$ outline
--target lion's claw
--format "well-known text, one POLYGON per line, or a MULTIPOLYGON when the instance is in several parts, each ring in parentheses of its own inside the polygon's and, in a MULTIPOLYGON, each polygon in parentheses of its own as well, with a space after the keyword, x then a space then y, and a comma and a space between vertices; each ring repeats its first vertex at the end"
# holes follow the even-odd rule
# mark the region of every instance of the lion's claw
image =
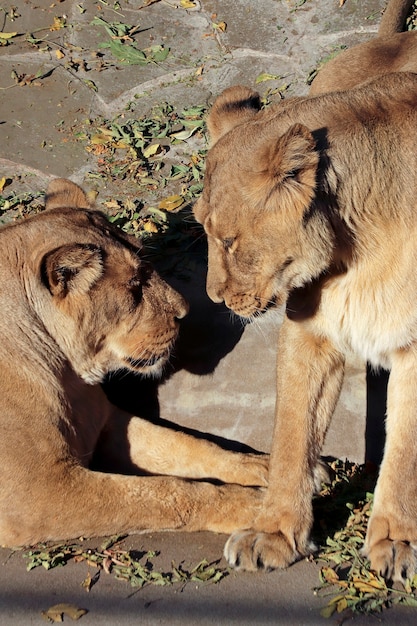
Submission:
MULTIPOLYGON (((249 530, 236 532, 231 535, 225 545, 224 551, 224 555, 229 564, 237 570, 254 571, 261 569, 268 571, 279 568, 283 569, 300 558, 304 555, 298 553, 287 541, 282 533, 266 533, 249 530)), ((309 552, 313 549, 313 545, 309 545, 309 552)))
POLYGON ((375 544, 369 550, 365 551, 371 562, 371 568, 383 576, 385 579, 405 583, 407 579, 413 578, 417 571, 417 545, 406 541, 384 539, 375 544))

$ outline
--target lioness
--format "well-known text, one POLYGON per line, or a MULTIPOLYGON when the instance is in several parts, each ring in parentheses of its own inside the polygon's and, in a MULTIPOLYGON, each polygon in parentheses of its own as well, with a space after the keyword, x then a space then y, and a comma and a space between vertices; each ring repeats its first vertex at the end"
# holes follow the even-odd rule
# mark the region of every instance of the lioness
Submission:
POLYGON ((315 95, 333 91, 349 89, 375 77, 394 72, 403 71, 417 72, 417 31, 402 32, 405 22, 414 0, 390 0, 382 17, 379 27, 377 37, 367 42, 360 44, 342 52, 325 64, 320 70, 311 85, 309 93, 315 95))
POLYGON ((146 374, 158 373, 167 359, 178 330, 178 322, 187 312, 186 302, 156 274, 150 265, 142 259, 138 242, 110 225, 103 215, 91 209, 83 191, 71 181, 56 179, 47 190, 46 212, 0 229, 0 544, 10 546, 31 544, 41 541, 154 529, 214 530, 222 532, 252 525, 261 499, 261 490, 251 487, 184 480, 178 477, 205 478, 243 485, 265 485, 267 461, 264 456, 227 452, 209 442, 154 425, 113 407, 99 386, 106 373, 123 368, 146 374), (92 458, 101 467, 130 468, 130 473, 144 471, 158 476, 130 476, 89 470, 92 458), (130 459, 120 457, 122 449, 130 449, 130 459))
POLYGON ((340 392, 346 354, 353 353, 374 365, 391 369, 388 393, 387 441, 364 548, 374 569, 395 580, 413 576, 417 565, 417 483, 415 472, 417 461, 417 270, 417 74, 389 74, 354 90, 292 101, 290 106, 259 110, 259 95, 245 87, 228 88, 216 100, 207 119, 212 143, 208 153, 203 195, 195 205, 195 215, 207 233, 209 254, 207 292, 214 302, 223 302, 238 315, 252 319, 270 307, 285 305, 285 318, 280 332, 278 347, 276 423, 270 462, 269 482, 262 508, 251 529, 231 535, 224 550, 229 563, 240 569, 284 567, 311 551, 313 471, 340 392))

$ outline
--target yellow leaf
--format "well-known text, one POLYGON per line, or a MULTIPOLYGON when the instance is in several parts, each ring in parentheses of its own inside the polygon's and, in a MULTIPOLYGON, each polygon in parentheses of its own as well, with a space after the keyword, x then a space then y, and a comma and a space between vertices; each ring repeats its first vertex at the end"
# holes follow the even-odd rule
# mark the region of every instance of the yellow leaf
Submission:
POLYGON ((98 127, 98 132, 99 130, 101 134, 106 135, 110 137, 113 137, 113 131, 105 127, 98 127))
POLYGON ((161 151, 161 147, 160 144, 149 144, 142 152, 145 158, 148 158, 157 154, 161 151))
POLYGON ((92 145, 102 145, 110 142, 111 141, 111 137, 102 133, 98 133, 98 134, 92 136, 90 141, 92 145))
POLYGON ((114 200, 109 200, 111 201, 105 201, 103 204, 109 209, 120 209, 120 206, 118 202, 114 200))
POLYGON ((227 28, 227 24, 223 21, 217 23, 213 22, 213 28, 216 30, 220 30, 221 32, 225 32, 227 28))
POLYGON ((184 199, 182 196, 178 195, 174 195, 166 198, 159 203, 158 208, 163 210, 172 211, 178 208, 184 203, 184 199))
POLYGON ((329 567, 324 567, 322 568, 321 569, 321 574, 322 576, 325 581, 332 584, 339 583, 339 578, 336 572, 333 568, 329 567))
POLYGON ((17 32, 10 32, 6 33, 4 32, 0 32, 0 38, 3 39, 10 39, 16 36, 17 34, 17 32))
POLYGON ((369 591, 373 591, 375 589, 385 589, 386 587, 385 582, 379 580, 375 577, 373 577, 368 580, 364 580, 360 578, 353 578, 353 583, 356 588, 360 590, 365 592, 369 591))
POLYGON ((340 613, 344 611, 347 607, 348 606, 347 602, 346 597, 342 597, 337 603, 336 608, 338 613, 340 613))
POLYGON ((64 17, 61 17, 55 16, 53 22, 53 24, 48 28, 51 32, 59 30, 65 27, 66 21, 64 17))
POLYGON ((0 180, 0 192, 4 191, 3 190, 7 185, 7 184, 11 182, 11 179, 10 179, 6 177, 1 177, 0 180))
POLYGON ((191 0, 180 0, 180 6, 185 9, 189 9, 194 8, 197 6, 196 3, 191 0))
POLYGON ((143 227, 146 232, 151 233, 156 233, 158 232, 158 228, 157 227, 153 222, 149 221, 147 221, 146 223, 145 221, 144 227, 143 227))
POLYGON ((55 49, 55 55, 58 60, 62 59, 65 56, 63 52, 62 51, 57 49, 56 51, 55 49))

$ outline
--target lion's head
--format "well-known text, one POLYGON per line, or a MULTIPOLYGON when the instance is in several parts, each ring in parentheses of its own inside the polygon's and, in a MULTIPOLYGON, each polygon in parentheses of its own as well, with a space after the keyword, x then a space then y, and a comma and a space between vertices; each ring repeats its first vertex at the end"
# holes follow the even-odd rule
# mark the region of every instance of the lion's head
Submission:
MULTIPOLYGON (((178 331, 178 320, 186 314, 187 306, 183 298, 163 281, 148 262, 143 259, 138 241, 112 226, 102 214, 90 208, 84 192, 69 180, 57 179, 49 185, 46 201, 46 211, 23 222, 19 222, 2 230, 0 235, 11 264, 1 263, 0 284, 9 286, 1 292, 11 301, 3 308, 13 310, 15 324, 21 330, 29 326, 32 348, 35 342, 49 362, 67 360, 75 372, 89 383, 99 383, 108 372, 124 368, 143 373, 158 373, 168 357, 178 331)), ((20 342, 23 353, 25 340, 22 332, 14 341, 20 342)), ((3 349, 7 349, 7 329, 3 345, 3 349)))
POLYGON ((309 209, 316 192, 316 178, 320 156, 312 134, 304 125, 287 123, 286 114, 287 106, 280 107, 273 112, 260 110, 259 95, 243 86, 226 89, 215 101, 208 118, 211 146, 207 157, 204 190, 194 209, 196 219, 203 225, 208 237, 209 259, 207 290, 210 297, 216 302, 223 302, 238 315, 249 317, 272 306, 284 303, 290 290, 299 287, 320 274, 329 262, 331 233, 326 222, 316 215, 310 220, 309 209), (277 118, 282 119, 281 132, 276 132, 277 118))

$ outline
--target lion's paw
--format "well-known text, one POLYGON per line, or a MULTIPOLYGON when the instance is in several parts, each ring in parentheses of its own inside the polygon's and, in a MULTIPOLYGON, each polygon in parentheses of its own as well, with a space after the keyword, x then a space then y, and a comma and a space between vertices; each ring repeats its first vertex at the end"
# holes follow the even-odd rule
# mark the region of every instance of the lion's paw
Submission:
POLYGON ((371 549, 364 551, 370 560, 372 569, 382 575, 385 579, 405 583, 406 579, 412 579, 417 572, 417 545, 406 541, 384 539, 373 545, 371 549))
POLYGON ((239 457, 240 464, 235 464, 235 468, 238 475, 236 482, 241 485, 266 487, 268 484, 269 460, 269 454, 241 453, 239 457))
POLYGON ((297 560, 302 556, 289 544, 282 533, 273 534, 248 530, 237 532, 231 535, 225 545, 224 551, 224 555, 230 566, 238 570, 253 571, 263 569, 268 571, 279 568, 285 568, 297 560))

